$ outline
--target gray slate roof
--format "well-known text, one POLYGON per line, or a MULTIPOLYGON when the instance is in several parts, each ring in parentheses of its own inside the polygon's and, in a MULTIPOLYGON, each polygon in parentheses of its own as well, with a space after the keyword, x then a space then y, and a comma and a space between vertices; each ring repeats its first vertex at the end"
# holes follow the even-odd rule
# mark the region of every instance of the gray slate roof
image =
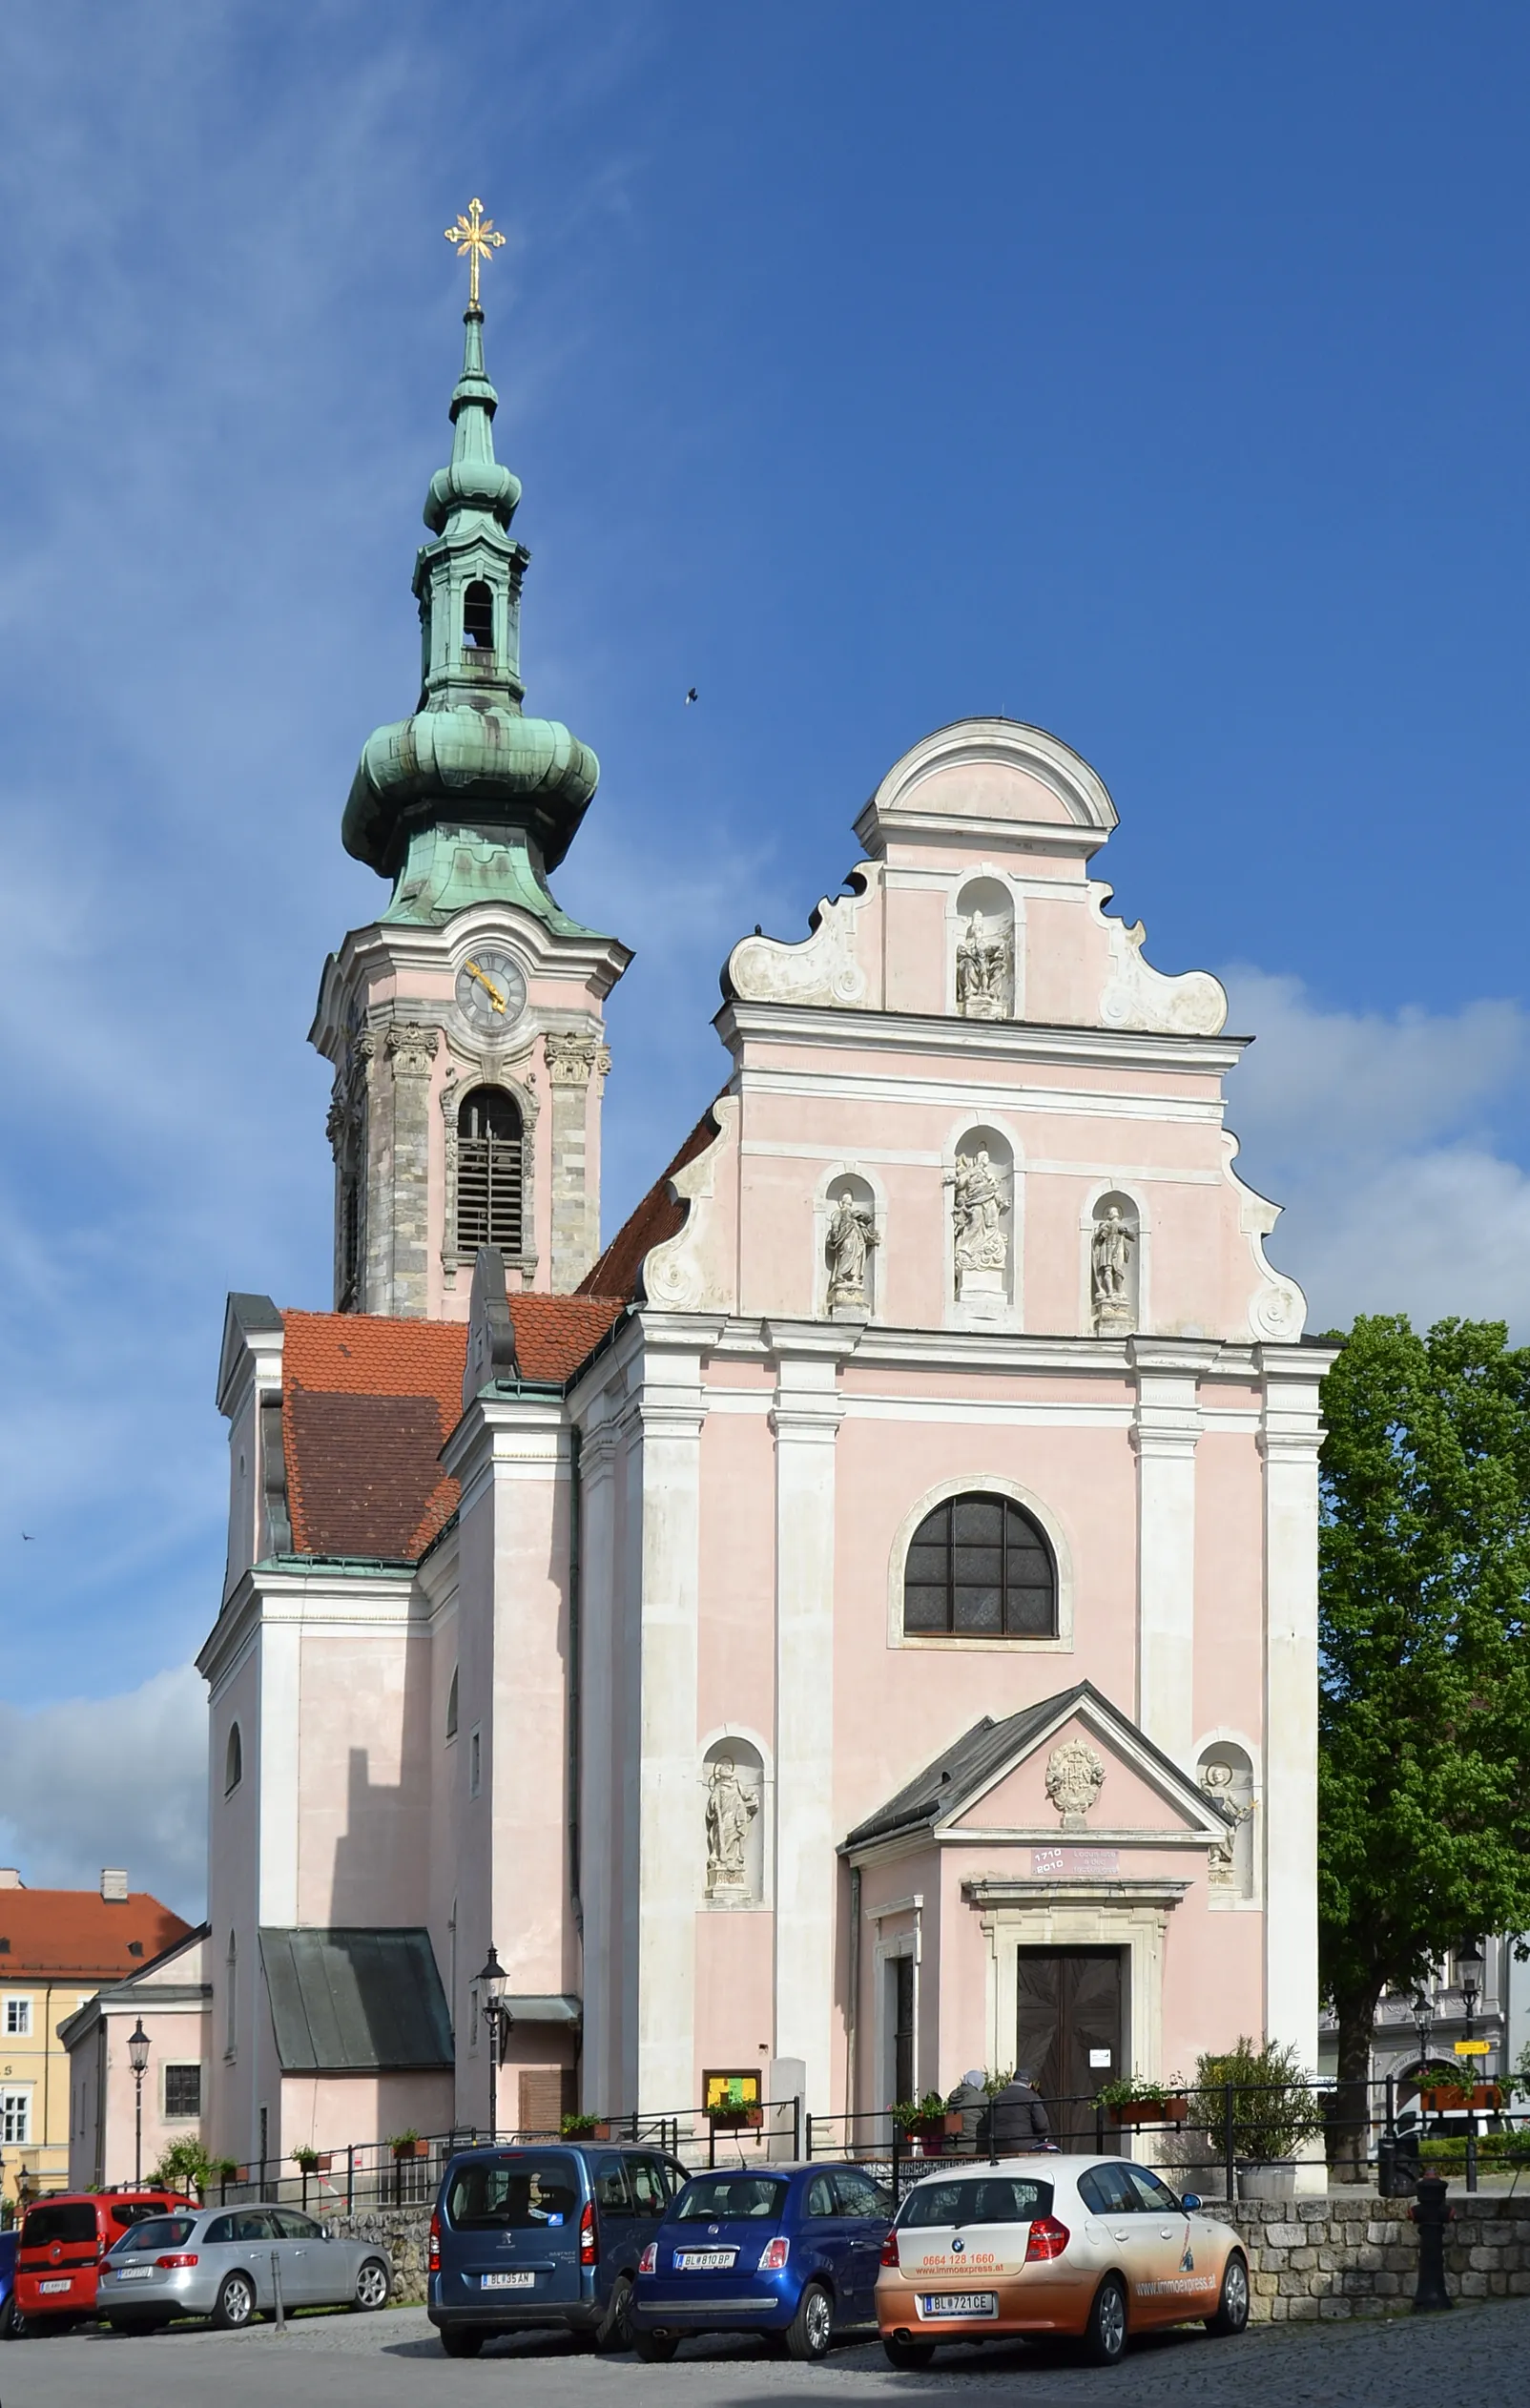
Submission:
POLYGON ((841 1847, 847 1848, 929 1829, 980 1795, 1030 1741, 1086 1699, 1164 1769, 1176 1792, 1185 1792, 1185 1775, 1092 1683, 1086 1680, 997 1722, 989 1715, 971 1727, 880 1809, 851 1831, 841 1847))
POLYGON ((428 1934, 424 1928, 260 1928, 258 1937, 280 2066, 284 2072, 433 2071, 452 2068, 454 2058, 448 2010, 428 1934))

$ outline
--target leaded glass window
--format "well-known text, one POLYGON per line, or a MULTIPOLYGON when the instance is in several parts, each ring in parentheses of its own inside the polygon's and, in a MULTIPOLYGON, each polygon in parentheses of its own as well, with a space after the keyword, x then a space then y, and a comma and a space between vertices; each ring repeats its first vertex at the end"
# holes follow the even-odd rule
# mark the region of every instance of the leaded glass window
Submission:
POLYGON ((1016 1503, 993 1494, 970 1493, 943 1501, 920 1523, 909 1548, 904 1574, 904 1630, 906 1634, 1010 1638, 1048 1638, 1056 1635, 1056 1575, 1049 1546, 1036 1522, 1016 1503))

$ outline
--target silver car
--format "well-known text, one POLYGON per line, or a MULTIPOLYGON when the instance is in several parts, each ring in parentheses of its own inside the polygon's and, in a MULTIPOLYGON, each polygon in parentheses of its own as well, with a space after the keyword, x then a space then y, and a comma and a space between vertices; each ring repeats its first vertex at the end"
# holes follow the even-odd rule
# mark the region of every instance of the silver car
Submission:
POLYGON ((282 2204, 255 2204, 234 2208, 217 2207, 151 2217, 125 2233, 103 2259, 97 2289, 97 2310, 116 2332, 145 2333, 166 2325, 175 2317, 203 2315, 223 2330, 241 2330, 257 2314, 275 2312, 279 2290, 283 2310, 344 2304, 365 2311, 382 2309, 393 2292, 393 2268, 387 2252, 380 2244, 337 2238, 311 2217, 282 2204))

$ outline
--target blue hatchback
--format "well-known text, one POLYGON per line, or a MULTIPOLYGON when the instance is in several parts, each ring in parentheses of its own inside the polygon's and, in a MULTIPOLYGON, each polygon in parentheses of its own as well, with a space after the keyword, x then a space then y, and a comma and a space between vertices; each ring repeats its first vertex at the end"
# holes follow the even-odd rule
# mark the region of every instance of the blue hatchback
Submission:
POLYGON ((628 2319, 636 2355, 649 2361, 667 2361, 687 2335, 726 2332, 757 2333, 799 2360, 819 2360, 837 2337, 876 2334, 875 2294, 882 2250, 893 2221, 892 2196, 869 2169, 855 2166, 818 2165, 723 2169, 691 2177, 642 2257, 628 2319))
POLYGON ((562 2327, 609 2350, 630 2346, 629 2307, 639 2259, 685 2180, 684 2169, 661 2149, 571 2141, 543 2146, 512 2146, 459 2151, 446 2164, 430 2226, 426 2310, 448 2356, 472 2356, 494 2335, 533 2327, 562 2327))
POLYGON ((14 2298, 14 2275, 16 2252, 19 2236, 15 2228, 0 2232, 0 2338, 19 2337, 20 2320, 14 2298))

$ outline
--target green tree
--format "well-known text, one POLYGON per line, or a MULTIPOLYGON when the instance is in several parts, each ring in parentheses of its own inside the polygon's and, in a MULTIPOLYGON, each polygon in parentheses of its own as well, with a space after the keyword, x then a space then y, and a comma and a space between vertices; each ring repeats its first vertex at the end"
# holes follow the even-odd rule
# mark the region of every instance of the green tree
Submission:
POLYGON ((1413 1986, 1460 1938, 1530 1926, 1530 1351, 1509 1348, 1504 1324, 1445 1319, 1421 1338, 1402 1316, 1359 1318, 1324 1384, 1320 1610, 1319 1913, 1323 1984, 1337 2017, 1339 2089, 1334 2155, 1356 2159, 1373 2023, 1383 1989, 1413 1986))
POLYGON ((168 2144, 148 2178, 151 2185, 204 2196, 216 2170, 209 2153, 201 2141, 194 2136, 182 2136, 168 2144))

